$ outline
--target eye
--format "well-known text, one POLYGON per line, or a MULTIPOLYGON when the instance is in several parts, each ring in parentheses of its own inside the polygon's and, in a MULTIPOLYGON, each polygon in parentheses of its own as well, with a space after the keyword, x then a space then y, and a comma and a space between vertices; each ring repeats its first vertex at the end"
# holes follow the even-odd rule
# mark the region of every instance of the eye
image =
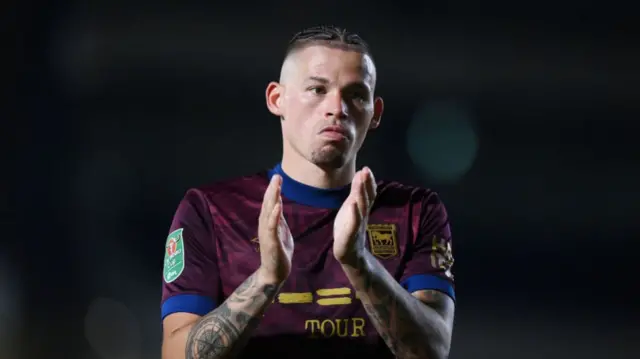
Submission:
POLYGON ((363 101, 368 99, 368 94, 366 94, 361 92, 357 92, 354 94, 354 98, 363 101))
POLYGON ((326 94, 326 89, 322 86, 313 86, 309 88, 308 87, 308 91, 312 92, 312 93, 320 95, 321 94, 326 94))
POLYGON ((349 97, 354 100, 361 102, 369 101, 368 100, 369 97, 368 94, 362 91, 354 91, 350 93, 349 92, 349 97))

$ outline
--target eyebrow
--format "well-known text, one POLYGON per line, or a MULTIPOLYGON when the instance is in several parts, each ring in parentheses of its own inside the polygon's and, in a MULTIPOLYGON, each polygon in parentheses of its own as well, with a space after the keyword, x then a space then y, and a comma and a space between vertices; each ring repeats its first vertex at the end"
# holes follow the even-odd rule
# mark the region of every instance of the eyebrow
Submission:
MULTIPOLYGON (((369 86, 367 86, 365 82, 361 81, 357 81, 348 84, 344 87, 349 88, 355 88, 370 91, 369 86)), ((314 81, 322 84, 326 84, 331 83, 329 82, 331 81, 326 78, 315 76, 311 76, 306 80, 309 81, 314 81)))
POLYGON ((308 81, 313 81, 321 83, 326 84, 330 82, 328 79, 322 77, 312 76, 307 79, 308 81))

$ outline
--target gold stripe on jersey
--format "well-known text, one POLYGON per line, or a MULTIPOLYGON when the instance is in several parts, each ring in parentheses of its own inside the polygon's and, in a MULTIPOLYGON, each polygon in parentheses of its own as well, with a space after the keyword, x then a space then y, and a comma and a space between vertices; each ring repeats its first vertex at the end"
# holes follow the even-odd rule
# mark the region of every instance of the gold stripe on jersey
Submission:
POLYGON ((313 294, 310 292, 302 292, 300 293, 280 293, 278 296, 278 302, 282 304, 305 304, 313 302, 313 294))
POLYGON ((329 306, 344 305, 348 305, 352 303, 352 299, 349 297, 337 297, 335 298, 328 298, 318 299, 316 303, 321 306, 329 306))
POLYGON ((316 291, 316 295, 320 297, 333 297, 331 298, 321 298, 316 301, 317 305, 324 306, 347 305, 352 304, 352 298, 350 297, 352 292, 351 288, 345 287, 337 288, 320 289, 316 291))
POLYGON ((351 289, 347 287, 343 287, 341 288, 334 288, 318 289, 315 293, 319 296, 328 296, 347 295, 347 296, 351 294, 351 289))

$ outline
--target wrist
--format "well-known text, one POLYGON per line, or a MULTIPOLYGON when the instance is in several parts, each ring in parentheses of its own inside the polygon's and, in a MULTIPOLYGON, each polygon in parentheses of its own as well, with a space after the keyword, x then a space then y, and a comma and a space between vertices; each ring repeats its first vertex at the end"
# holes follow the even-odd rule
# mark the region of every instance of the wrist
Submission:
POLYGON ((279 290, 282 285, 286 279, 272 273, 271 273, 262 266, 256 271, 256 277, 258 284, 262 287, 275 287, 279 290))
POLYGON ((342 256, 340 258, 336 258, 341 265, 351 267, 357 269, 361 269, 366 262, 366 255, 367 251, 366 248, 357 248, 347 252, 342 256))

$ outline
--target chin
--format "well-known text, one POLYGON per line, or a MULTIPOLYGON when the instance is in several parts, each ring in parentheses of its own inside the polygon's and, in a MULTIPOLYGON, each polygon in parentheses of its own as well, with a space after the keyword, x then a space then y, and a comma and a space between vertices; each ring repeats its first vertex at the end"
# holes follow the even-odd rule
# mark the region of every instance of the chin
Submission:
POLYGON ((321 168, 326 169, 338 169, 343 167, 347 162, 347 152, 338 149, 334 147, 335 148, 325 148, 315 151, 311 155, 311 162, 321 168))

